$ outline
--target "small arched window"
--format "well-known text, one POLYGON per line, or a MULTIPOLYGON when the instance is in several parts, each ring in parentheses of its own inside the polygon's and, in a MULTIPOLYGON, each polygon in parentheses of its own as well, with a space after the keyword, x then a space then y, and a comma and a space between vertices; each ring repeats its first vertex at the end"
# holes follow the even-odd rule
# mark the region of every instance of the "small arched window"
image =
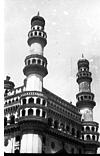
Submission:
POLYGON ((15 122, 15 117, 16 116, 12 115, 10 117, 10 124, 14 124, 15 122))
POLYGON ((23 99, 23 105, 26 104, 26 99, 23 99))
POLYGON ((41 32, 39 32, 39 36, 41 36, 41 32))
POLYGON ((38 108, 36 111, 36 116, 40 116, 40 110, 38 108))
POLYGON ((32 59, 32 63, 35 64, 36 62, 36 60, 34 59, 32 59))
POLYGON ((95 140, 95 135, 93 135, 92 138, 92 140, 95 140))
POLYGON ((22 112, 22 116, 25 116, 25 110, 23 108, 22 112))
POLYGON ((33 114, 33 109, 29 109, 28 112, 28 116, 34 115, 33 114))
POLYGON ((41 65, 41 60, 40 59, 37 60, 39 65, 40 63, 41 65))
POLYGON ((82 140, 84 140, 84 135, 82 135, 82 140))
POLYGON ((83 101, 83 96, 81 96, 81 101, 83 101))
POLYGON ((4 126, 7 126, 7 117, 4 117, 4 126))
POLYGON ((61 130, 64 131, 64 124, 62 122, 60 125, 61 130))
POLYGON ((34 99, 33 98, 29 98, 29 103, 34 103, 34 99))
POLYGON ((37 30, 39 30, 40 29, 38 25, 37 30))
POLYGON ((16 98, 16 101, 18 101, 18 98, 16 98))
POLYGON ((57 120, 55 120, 54 123, 54 128, 58 129, 58 124, 59 124, 57 120))
POLYGON ((78 129, 77 134, 77 138, 80 138, 80 131, 78 129))
POLYGON ((90 140, 90 135, 88 135, 86 136, 87 140, 90 140))
POLYGON ((92 125, 92 131, 94 132, 95 129, 92 125))
POLYGON ((48 118, 48 125, 51 126, 52 126, 53 120, 52 118, 48 118))
POLYGON ((86 128, 86 131, 90 131, 90 127, 88 125, 86 128))
POLYGON ((68 133, 70 129, 69 126, 66 126, 66 130, 68 133))
POLYGON ((30 60, 28 60, 28 65, 30 65, 30 60))
POLYGON ((73 137, 75 134, 75 130, 76 129, 72 128, 72 133, 73 137))
POLYGON ((82 127, 82 131, 84 131, 84 127, 82 127))
POLYGON ((13 152, 18 153, 19 153, 19 149, 17 149, 13 152))
POLYGON ((79 154, 82 154, 82 150, 80 148, 79 150, 79 154))
POLYGON ((44 99, 42 102, 42 103, 45 107, 46 102, 44 99))
POLYGON ((18 134, 15 139, 17 143, 19 140, 20 142, 20 136, 18 134))
POLYGON ((71 151, 72 154, 74 154, 74 148, 72 148, 71 151))
POLYGON ((35 30, 35 35, 37 35, 37 32, 35 30))
POLYGON ((40 98, 37 98, 36 101, 37 104, 40 104, 40 98))
POLYGON ((44 110, 42 113, 42 117, 46 118, 45 117, 46 113, 44 110))

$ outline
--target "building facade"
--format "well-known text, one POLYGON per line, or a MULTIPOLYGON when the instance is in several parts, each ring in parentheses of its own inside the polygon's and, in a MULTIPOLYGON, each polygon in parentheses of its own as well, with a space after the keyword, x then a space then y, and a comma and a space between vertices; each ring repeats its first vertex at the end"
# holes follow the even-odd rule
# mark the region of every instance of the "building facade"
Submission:
POLYGON ((47 43, 47 35, 44 30, 45 24, 45 19, 38 14, 31 19, 31 29, 28 34, 28 44, 30 48, 30 55, 26 56, 25 60, 25 64, 23 72, 26 77, 22 86, 15 88, 15 84, 11 81, 9 76, 6 77, 6 80, 4 80, 4 91, 5 89, 4 97, 5 101, 4 108, 4 152, 7 153, 73 153, 93 154, 97 153, 97 150, 100 145, 99 140, 98 142, 99 137, 98 128, 99 126, 97 122, 93 121, 93 109, 96 104, 94 100, 94 95, 91 91, 91 84, 92 80, 91 73, 89 70, 89 61, 83 57, 78 61, 78 65, 77 82, 79 85, 79 92, 76 96, 77 100, 76 106, 75 106, 59 97, 43 87, 43 78, 48 74, 47 65, 47 59, 43 56, 44 48, 47 43))

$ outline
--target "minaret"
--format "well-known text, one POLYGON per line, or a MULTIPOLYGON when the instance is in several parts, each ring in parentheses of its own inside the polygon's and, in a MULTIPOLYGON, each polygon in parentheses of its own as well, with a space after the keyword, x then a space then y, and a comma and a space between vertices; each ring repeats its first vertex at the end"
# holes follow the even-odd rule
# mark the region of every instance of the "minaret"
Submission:
POLYGON ((45 22, 44 18, 39 15, 39 11, 36 17, 35 15, 31 20, 31 29, 28 34, 28 41, 27 41, 30 48, 30 53, 25 59, 25 66, 23 70, 23 72, 26 77, 24 82, 25 84, 25 90, 21 96, 21 106, 19 110, 19 122, 21 129, 22 132, 21 141, 20 153, 42 153, 42 135, 44 131, 46 124, 45 125, 46 119, 46 113, 47 115, 46 108, 46 102, 47 104, 46 98, 43 94, 42 92, 43 84, 43 79, 47 74, 48 73, 47 68, 47 60, 43 55, 43 50, 47 43, 47 36, 45 31, 44 30, 45 22))
POLYGON ((29 47, 30 45, 30 55, 27 56, 25 60, 25 66, 23 70, 24 74, 27 78, 26 79, 26 90, 29 91, 42 91, 43 83, 43 79, 47 74, 47 59, 43 56, 43 52, 45 45, 46 47, 47 41, 47 36, 45 32, 44 33, 45 20, 40 16, 39 15, 39 11, 37 15, 31 19, 31 31, 29 31, 28 36, 28 42, 27 40, 29 47))
POLYGON ((5 91, 4 96, 7 96, 8 92, 12 90, 12 88, 13 90, 15 86, 13 82, 11 80, 10 82, 10 77, 8 76, 6 76, 6 80, 4 80, 4 89, 5 91))
POLYGON ((80 112, 82 115, 82 138, 86 143, 86 149, 85 153, 89 154, 90 153, 96 153, 98 145, 98 141, 99 133, 97 132, 98 130, 98 123, 94 122, 93 119, 93 109, 96 104, 94 100, 94 95, 91 91, 91 85, 92 79, 91 75, 92 75, 90 71, 89 70, 89 62, 88 60, 84 58, 83 53, 82 56, 82 60, 81 58, 78 62, 78 69, 77 78, 77 82, 79 85, 79 92, 76 96, 77 100, 76 106, 79 108, 80 112))

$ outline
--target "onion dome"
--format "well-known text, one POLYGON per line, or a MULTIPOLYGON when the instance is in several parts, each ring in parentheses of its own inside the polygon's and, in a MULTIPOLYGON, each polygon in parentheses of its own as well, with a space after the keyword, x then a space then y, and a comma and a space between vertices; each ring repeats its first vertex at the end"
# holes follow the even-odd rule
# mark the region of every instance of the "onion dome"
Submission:
POLYGON ((35 15, 31 20, 31 26, 34 27, 32 26, 38 25, 44 27, 45 23, 45 21, 43 17, 39 16, 39 11, 36 17, 35 15))
POLYGON ((8 90, 12 90, 14 87, 15 86, 13 82, 11 80, 10 82, 10 77, 8 76, 6 76, 6 80, 4 80, 4 89, 8 90))
POLYGON ((84 58, 83 54, 82 53, 82 58, 79 60, 77 64, 78 64, 78 69, 82 68, 80 67, 85 67, 89 69, 89 61, 88 60, 84 58))

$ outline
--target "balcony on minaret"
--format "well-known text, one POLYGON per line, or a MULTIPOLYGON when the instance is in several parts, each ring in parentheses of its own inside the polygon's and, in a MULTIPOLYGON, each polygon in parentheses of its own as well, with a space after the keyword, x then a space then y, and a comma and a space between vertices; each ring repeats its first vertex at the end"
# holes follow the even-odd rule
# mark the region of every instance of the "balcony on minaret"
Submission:
POLYGON ((34 51, 37 50, 38 53, 38 50, 37 49, 40 49, 40 46, 35 43, 37 43, 41 45, 42 47, 41 46, 42 49, 41 50, 46 46, 47 42, 47 36, 46 32, 44 32, 45 21, 43 17, 39 16, 39 12, 38 15, 33 17, 31 20, 31 31, 29 31, 28 36, 28 42, 27 40, 29 47, 30 45, 32 50, 33 48, 32 44, 34 44, 34 51), (35 46, 37 47, 39 48, 35 48, 35 46))

